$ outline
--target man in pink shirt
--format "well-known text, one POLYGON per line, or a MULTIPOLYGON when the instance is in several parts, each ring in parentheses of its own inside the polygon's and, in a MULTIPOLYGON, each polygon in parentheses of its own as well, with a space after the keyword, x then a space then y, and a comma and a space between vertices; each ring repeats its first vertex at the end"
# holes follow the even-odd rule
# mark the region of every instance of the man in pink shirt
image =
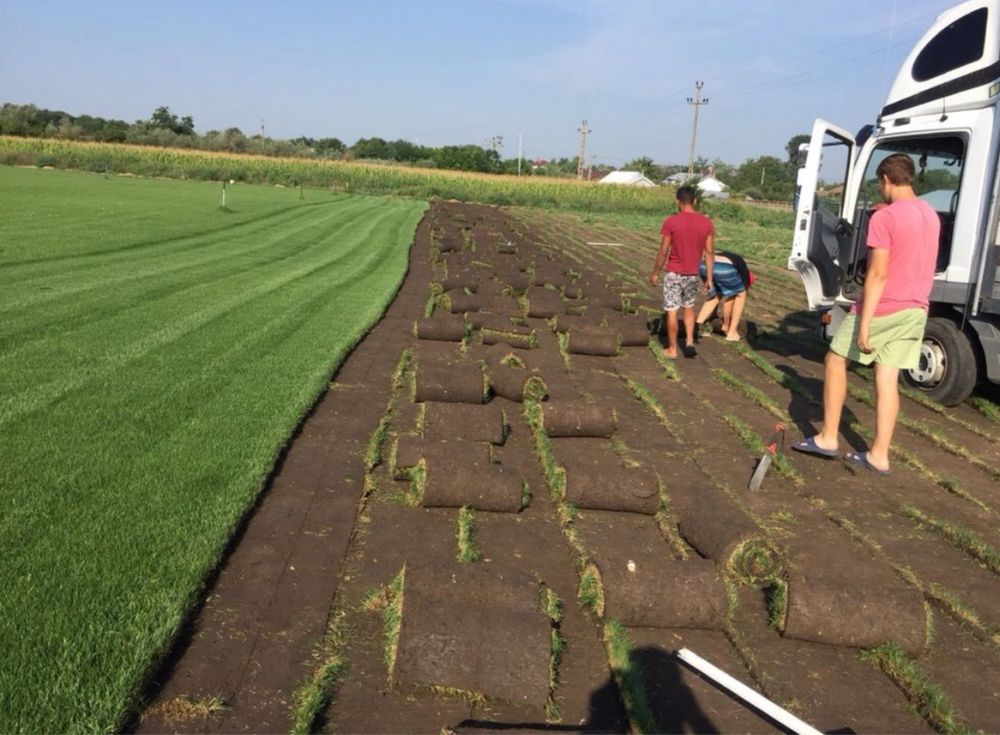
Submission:
POLYGON ((847 360, 875 365, 876 407, 876 435, 868 451, 847 453, 844 460, 881 474, 889 473, 889 449, 899 408, 898 383, 899 370, 917 368, 926 323, 930 292, 933 282, 940 230, 940 218, 930 205, 916 197, 911 185, 916 168, 908 155, 899 153, 887 156, 876 169, 883 197, 888 204, 873 215, 869 225, 867 271, 862 299, 856 304, 835 335, 826 358, 824 390, 824 424, 818 434, 792 446, 799 451, 829 457, 837 456, 839 425, 847 388, 847 360))
POLYGON ((676 358, 678 351, 677 343, 678 327, 677 310, 684 307, 685 341, 683 352, 686 357, 694 357, 695 321, 694 305, 697 292, 701 284, 700 267, 703 259, 706 267, 705 287, 709 291, 713 290, 714 238, 714 228, 711 219, 695 210, 695 189, 684 185, 677 190, 676 197, 679 212, 667 218, 661 228, 661 246, 658 252, 654 269, 650 276, 650 283, 654 286, 658 285, 660 274, 666 264, 666 272, 663 282, 663 301, 667 319, 668 346, 663 351, 667 357, 676 358))

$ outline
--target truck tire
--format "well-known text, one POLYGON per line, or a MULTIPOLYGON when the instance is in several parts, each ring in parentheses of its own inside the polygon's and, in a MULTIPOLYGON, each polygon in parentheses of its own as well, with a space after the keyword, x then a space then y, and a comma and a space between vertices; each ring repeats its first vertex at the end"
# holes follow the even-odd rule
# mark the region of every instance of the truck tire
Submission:
POLYGON ((939 317, 930 317, 927 322, 919 365, 915 370, 903 371, 904 383, 947 407, 957 405, 970 395, 977 382, 977 362, 973 347, 968 337, 950 319, 939 317))

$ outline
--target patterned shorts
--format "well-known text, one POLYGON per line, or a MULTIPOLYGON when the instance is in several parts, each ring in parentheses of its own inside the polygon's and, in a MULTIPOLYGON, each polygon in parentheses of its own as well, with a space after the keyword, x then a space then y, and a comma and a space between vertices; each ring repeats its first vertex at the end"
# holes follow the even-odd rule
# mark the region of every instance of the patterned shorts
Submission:
POLYGON ((683 307, 693 307, 701 283, 699 275, 683 275, 667 271, 664 275, 663 286, 663 307, 665 311, 673 311, 683 307))

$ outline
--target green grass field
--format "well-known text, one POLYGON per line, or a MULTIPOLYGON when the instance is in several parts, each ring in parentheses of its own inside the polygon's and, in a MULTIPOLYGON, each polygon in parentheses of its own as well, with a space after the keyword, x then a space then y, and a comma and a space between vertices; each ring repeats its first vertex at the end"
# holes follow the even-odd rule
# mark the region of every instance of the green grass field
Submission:
POLYGON ((164 653, 243 513, 254 500, 284 443, 352 345, 381 314, 404 276, 412 233, 426 206, 421 201, 353 196, 278 188, 237 185, 229 191, 230 212, 219 209, 219 184, 155 180, 0 167, 0 556, 0 732, 93 732, 117 729, 135 706, 143 678, 164 653))

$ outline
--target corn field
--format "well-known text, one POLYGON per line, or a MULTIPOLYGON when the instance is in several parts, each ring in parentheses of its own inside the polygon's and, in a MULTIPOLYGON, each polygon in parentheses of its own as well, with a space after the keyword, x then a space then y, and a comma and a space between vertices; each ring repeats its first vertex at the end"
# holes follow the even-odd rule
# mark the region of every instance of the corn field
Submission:
POLYGON ((365 194, 391 194, 425 199, 438 198, 506 205, 538 206, 587 211, 661 213, 673 206, 673 190, 668 188, 644 189, 622 186, 600 185, 582 181, 420 169, 355 162, 270 157, 126 145, 0 136, 0 164, 73 169, 101 173, 202 180, 232 181, 328 189, 365 194))

